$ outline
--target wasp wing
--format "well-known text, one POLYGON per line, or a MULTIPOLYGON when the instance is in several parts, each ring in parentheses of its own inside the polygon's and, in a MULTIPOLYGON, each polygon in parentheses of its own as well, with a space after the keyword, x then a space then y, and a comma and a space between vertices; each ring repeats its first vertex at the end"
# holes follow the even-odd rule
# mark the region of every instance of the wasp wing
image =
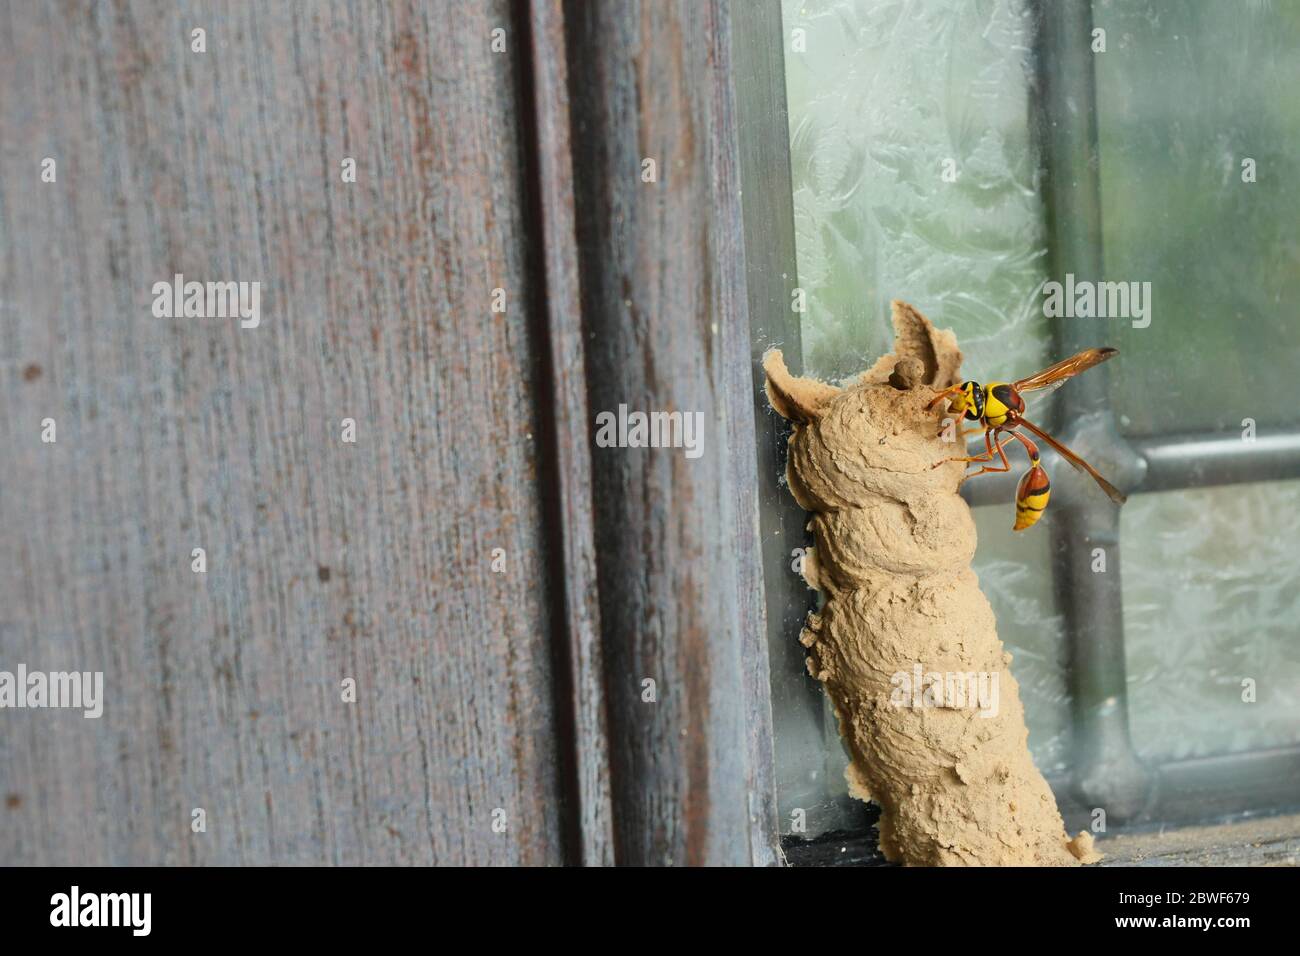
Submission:
POLYGON ((1107 347, 1084 350, 1045 369, 1029 377, 1013 383, 1013 387, 1018 391, 1022 392, 1058 386, 1068 379, 1107 360, 1118 353, 1118 349, 1107 347))
POLYGON ((1122 505, 1126 502, 1127 497, 1109 482, 1089 464, 1049 434, 1024 418, 1020 418, 1018 424, 1023 425, 1053 448, 1068 462, 1077 469, 1093 478, 1107 495, 1115 502, 1122 505))

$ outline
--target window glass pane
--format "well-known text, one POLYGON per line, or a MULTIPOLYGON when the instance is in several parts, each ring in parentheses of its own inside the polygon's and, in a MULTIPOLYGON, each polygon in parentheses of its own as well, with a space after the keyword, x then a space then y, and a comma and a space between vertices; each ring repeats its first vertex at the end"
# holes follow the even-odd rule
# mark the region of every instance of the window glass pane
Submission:
POLYGON ((1071 721, 1067 646, 1065 642, 1064 618, 1058 611, 1051 572, 1051 540, 1048 534, 1029 535, 1013 532, 1014 509, 1010 501, 1003 505, 974 508, 979 545, 973 564, 982 589, 995 613, 999 637, 1013 657, 1012 672, 1020 686, 1020 693, 1030 734, 1029 745, 1037 766, 1046 774, 1061 773, 1068 767, 1071 721))
POLYGON ((1094 22, 1108 31, 1109 51, 1095 57, 1106 278, 1151 282, 1151 326, 1129 331, 1122 340, 1124 374, 1116 376, 1116 402, 1128 433, 1140 435, 1219 428, 1237 432, 1247 416, 1264 425, 1297 425, 1297 360, 1300 350, 1296 303, 1300 301, 1300 190, 1300 4, 1263 2, 1163 2, 1094 3, 1094 22))
POLYGON ((1185 758, 1300 744, 1300 656, 1295 643, 1300 614, 1300 563, 1292 531, 1279 532, 1278 517, 1300 515, 1300 482, 1273 482, 1137 496, 1122 511, 1124 562, 1123 579, 1130 714, 1135 749, 1143 757, 1157 759, 1185 758), (1253 680, 1253 702, 1247 702, 1243 680, 1253 680))
MULTIPOLYGON (((1300 3, 1094 2, 1094 25, 1106 30, 1107 51, 1095 55, 1105 280, 1151 282, 1151 324, 1140 329, 1129 319, 1047 319, 1043 305, 1050 258, 1034 122, 1034 29, 1024 0, 782 0, 798 284, 807 294, 801 324, 804 371, 834 381, 862 370, 892 345, 888 300, 902 297, 959 336, 968 376, 983 380, 1028 374, 1056 359, 1055 322, 1096 322, 1096 342, 1122 349, 1111 368, 1112 398, 1123 431, 1134 438, 1189 432, 1241 436, 1244 418, 1255 420, 1261 435, 1300 428, 1300 325, 1293 313, 1300 296, 1300 195, 1289 185, 1300 181, 1300 3), (1254 160, 1255 183, 1242 181, 1245 159, 1254 160)), ((1294 645, 1300 603, 1300 552, 1279 519, 1295 522, 1300 481, 1136 494, 1122 512, 1122 583, 1132 731, 1137 754, 1151 762, 1300 744, 1300 657, 1294 645), (1242 678, 1256 680, 1256 704, 1242 703, 1242 678)), ((1020 684, 1035 761, 1049 775, 1064 775, 1071 765, 1071 702, 1065 626, 1052 573, 1051 510, 1036 530, 1013 535, 1011 501, 974 510, 980 539, 975 567, 1020 684)), ((796 805, 809 811, 808 834, 854 826, 863 819, 842 784, 845 757, 820 690, 791 657, 774 693, 782 819, 796 805)), ((1053 399, 1034 396, 1033 419, 1055 423, 1053 399)))
MULTIPOLYGON (((808 299, 802 329, 804 371, 833 381, 859 372, 892 346, 889 300, 899 297, 915 304, 940 326, 957 330, 971 375, 1031 371, 1049 363, 1049 329, 1038 292, 1046 277, 1045 231, 1031 143, 1029 91, 1031 24, 1020 2, 976 4, 951 0, 876 2, 869 0, 783 0, 798 280, 808 299), (806 56, 791 49, 799 29, 806 56)), ((1035 758, 1045 771, 1064 769, 1068 747, 1069 713, 1061 619, 1053 603, 1047 536, 1012 538, 1010 502, 1004 507, 975 509, 981 544, 975 567, 999 621, 999 635, 1014 657, 1035 758)), ((847 796, 843 775, 846 759, 818 683, 793 672, 785 679, 822 706, 797 708, 783 691, 775 695, 782 820, 797 806, 807 811, 809 832, 850 827, 862 812, 847 796), (807 742, 820 741, 820 751, 809 751, 807 742)))
MULTIPOLYGON (((1264 2, 1224 4, 1169 1, 1094 4, 1094 21, 1108 30, 1112 51, 1095 58, 1106 277, 1152 283, 1151 325, 1122 335, 1124 374, 1116 376, 1114 401, 1126 432, 1137 435, 1216 431, 1240 441, 1245 419, 1253 420, 1261 435, 1300 428, 1300 326, 1294 311, 1300 296, 1300 200, 1293 184, 1300 181, 1300 4, 1264 2)), ((1289 533, 1278 534, 1279 515, 1295 519, 1300 485, 1271 483, 1136 496, 1123 511, 1123 583, 1130 714, 1135 748, 1143 757, 1170 759, 1300 743, 1300 658, 1294 645, 1300 606, 1300 552, 1289 533), (1264 685, 1254 705, 1242 704, 1243 677, 1264 685)))
POLYGON ((1043 224, 1030 145, 1028 86, 1030 23, 1020 3, 972 3, 955 0, 880 2, 862 0, 784 0, 787 38, 802 29, 807 54, 787 50, 786 62, 798 275, 809 302, 803 325, 805 371, 832 379, 857 373, 892 346, 888 301, 898 297, 914 303, 939 325, 957 328, 970 369, 1037 368, 1043 364, 1047 328, 1038 291, 1045 278, 1043 224))

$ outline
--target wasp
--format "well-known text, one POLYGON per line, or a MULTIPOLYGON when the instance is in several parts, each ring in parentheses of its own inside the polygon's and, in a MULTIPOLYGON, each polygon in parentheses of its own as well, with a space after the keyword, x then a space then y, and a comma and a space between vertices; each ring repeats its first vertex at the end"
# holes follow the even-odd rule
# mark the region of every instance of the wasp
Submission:
MULTIPOLYGON (((1005 451, 1006 444, 1014 439, 1024 445, 1031 466, 1017 485, 1015 531, 1031 527, 1040 519, 1047 506, 1051 486, 1046 472, 1041 464, 1038 446, 1017 429, 1023 427, 1054 449, 1075 468, 1092 477, 1107 495, 1118 504, 1123 504, 1127 498, 1089 464, 1045 431, 1022 416, 1026 405, 1021 393, 1039 390, 1054 390, 1071 378, 1113 357, 1119 350, 1107 347, 1084 350, 1033 375, 1015 382, 994 382, 983 385, 973 381, 965 381, 941 392, 927 405, 927 410, 948 399, 950 412, 964 413, 965 420, 981 423, 987 452, 980 455, 945 459, 932 466, 936 468, 950 461, 985 463, 1000 457, 1001 465, 985 464, 981 469, 966 476, 973 477, 990 472, 1008 472, 1011 466, 1005 451)), ((961 431, 962 436, 976 433, 979 428, 961 431)))

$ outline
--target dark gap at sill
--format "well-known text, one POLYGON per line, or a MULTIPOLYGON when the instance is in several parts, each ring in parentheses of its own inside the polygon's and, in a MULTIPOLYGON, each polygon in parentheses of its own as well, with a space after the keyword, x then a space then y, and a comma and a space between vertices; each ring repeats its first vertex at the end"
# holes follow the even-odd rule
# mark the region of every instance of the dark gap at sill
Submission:
MULTIPOLYGON (((1104 838, 1098 847, 1105 855, 1098 867, 1229 866, 1292 866, 1296 856, 1295 848, 1300 839, 1300 827, 1291 835, 1258 840, 1240 834, 1231 843, 1223 844, 1221 830, 1214 826, 1190 826, 1191 840, 1183 830, 1162 831, 1160 827, 1151 825, 1115 831, 1110 837, 1136 838, 1148 846, 1139 855, 1132 855, 1127 838, 1121 845, 1109 846, 1104 838), (1153 844, 1144 838, 1156 838, 1153 844)), ((788 865, 794 867, 896 867, 880 855, 875 832, 865 834, 837 831, 809 841, 794 837, 783 838, 782 847, 788 865)), ((1244 827, 1251 823, 1266 824, 1269 819, 1294 820, 1281 813, 1253 818, 1238 818, 1230 822, 1244 827)))
MULTIPOLYGON (((1262 819, 1300 812, 1300 746, 1168 762, 1152 767, 1157 781, 1153 803, 1136 821, 1124 827, 1110 826, 1107 836, 1151 834, 1166 829, 1204 827, 1262 819)), ((790 866, 891 866, 880 853, 876 826, 880 813, 879 807, 871 803, 867 808, 869 823, 864 830, 831 832, 809 839, 796 835, 782 836, 782 849, 790 866)), ((1091 809, 1080 805, 1072 796, 1067 779, 1048 778, 1070 835, 1091 828, 1091 809)), ((1196 848, 1179 852, 1194 853, 1196 848)))
POLYGON ((864 834, 835 831, 808 841, 796 836, 786 836, 782 838, 782 848, 788 866, 799 867, 851 866, 856 867, 892 867, 897 865, 885 860, 878 847, 877 834, 874 828, 864 834))
POLYGON ((862 804, 865 826, 858 830, 834 830, 809 839, 797 834, 782 835, 781 845, 788 866, 872 866, 891 867, 897 865, 887 862, 879 849, 877 825, 882 811, 876 803, 862 804))

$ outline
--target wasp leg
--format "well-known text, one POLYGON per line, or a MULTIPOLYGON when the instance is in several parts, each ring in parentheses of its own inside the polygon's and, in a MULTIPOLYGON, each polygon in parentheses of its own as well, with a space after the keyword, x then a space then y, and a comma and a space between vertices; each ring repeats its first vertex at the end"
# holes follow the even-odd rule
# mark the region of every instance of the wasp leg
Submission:
MULTIPOLYGON (((993 446, 993 438, 998 434, 998 429, 985 429, 985 435, 986 451, 983 455, 955 457, 944 459, 932 465, 932 469, 953 461, 968 463, 974 463, 991 461, 995 454, 1000 455, 1006 464, 1006 457, 1003 449, 1005 442, 999 440, 996 452, 993 446)), ((1007 471, 1010 467, 1008 462, 1005 468, 986 468, 974 474, 981 474, 985 471, 1007 471)))
POLYGON ((972 456, 950 457, 939 461, 932 465, 932 469, 953 461, 957 461, 966 463, 987 461, 991 460, 994 454, 990 438, 995 430, 986 428, 984 436, 986 445, 986 453, 980 455, 972 456))
MULTIPOLYGON (((963 481, 986 473, 998 473, 1010 471, 1010 464, 1005 452, 1005 446, 1011 437, 998 441, 996 450, 1002 461, 1002 467, 992 466, 986 466, 976 472, 964 476, 963 481)), ((1009 432, 1008 436, 1014 436, 1015 432, 1009 432)))
POLYGON ((1029 458, 1031 466, 1039 465, 1040 460, 1040 455, 1039 450, 1036 444, 1019 433, 1015 431, 1009 431, 1008 434, 1020 442, 1024 447, 1029 458))

